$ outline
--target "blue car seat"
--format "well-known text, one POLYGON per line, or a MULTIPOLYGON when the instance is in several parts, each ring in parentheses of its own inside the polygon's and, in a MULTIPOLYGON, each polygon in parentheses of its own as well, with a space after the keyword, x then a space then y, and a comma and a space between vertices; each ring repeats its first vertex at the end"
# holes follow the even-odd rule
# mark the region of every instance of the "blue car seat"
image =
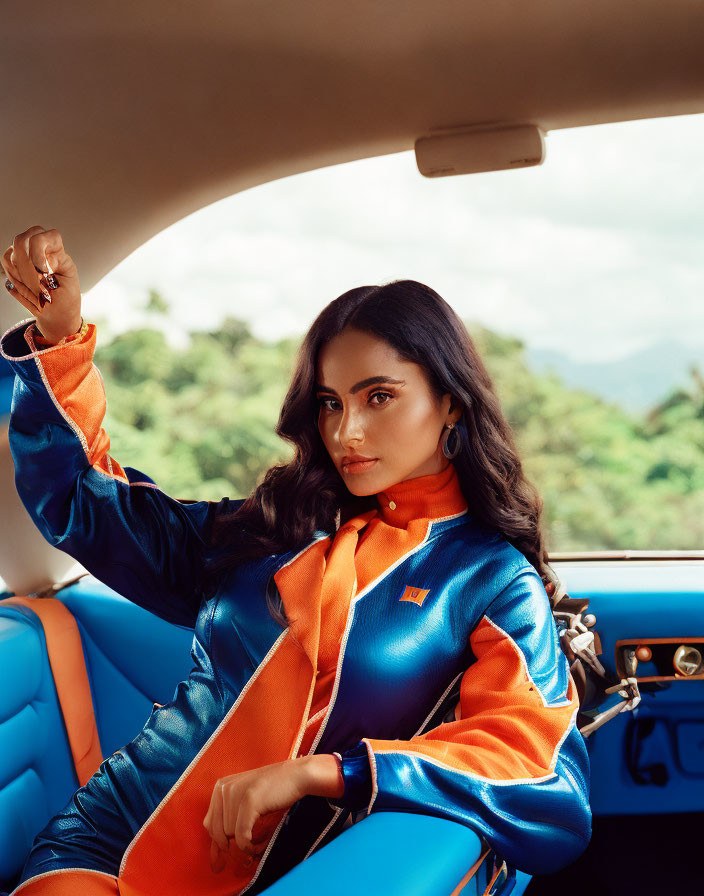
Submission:
MULTIPOLYGON (((63 808, 80 784, 47 651, 47 638, 40 617, 26 604, 14 604, 7 592, 0 596, 0 676, 12 686, 0 689, 0 889, 10 890, 19 875, 34 838, 53 815, 63 808)), ((336 894, 357 892, 438 894, 522 894, 531 877, 504 865, 486 843, 468 827, 438 817, 378 811, 350 826, 335 839, 285 875, 266 891, 280 895, 316 892, 323 882, 335 879, 336 894)), ((155 706, 170 701, 179 681, 189 677, 193 630, 166 622, 125 599, 88 575, 51 595, 72 613, 80 636, 102 759, 107 757, 137 735, 155 706)))

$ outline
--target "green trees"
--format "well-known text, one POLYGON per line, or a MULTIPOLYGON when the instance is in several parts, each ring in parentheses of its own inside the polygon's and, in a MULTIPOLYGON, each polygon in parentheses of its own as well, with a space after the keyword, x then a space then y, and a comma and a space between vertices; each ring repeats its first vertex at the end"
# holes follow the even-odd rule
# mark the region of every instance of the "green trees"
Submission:
POLYGON ((643 417, 637 417, 593 395, 564 386, 556 376, 534 374, 526 366, 522 344, 479 328, 470 328, 495 383, 516 438, 527 475, 536 484, 543 498, 549 551, 638 549, 645 550, 703 549, 704 543, 704 390, 697 370, 692 371, 692 387, 677 390, 643 417))
MULTIPOLYGON (((692 383, 674 392, 640 418, 585 392, 565 387, 555 375, 536 374, 527 367, 522 342, 470 324, 469 329, 492 376, 515 436, 527 475, 536 484, 545 502, 544 516, 550 550, 648 549, 700 549, 704 543, 704 387, 699 371, 692 370, 692 383)), ((180 498, 211 499, 246 496, 269 465, 291 458, 291 448, 275 436, 274 429, 293 366, 298 338, 268 344, 255 338, 243 322, 229 316, 215 332, 193 332, 186 348, 171 347, 160 330, 142 327, 123 334, 97 349, 95 360, 105 381, 108 404, 105 426, 111 438, 111 452, 119 462, 147 473, 165 492, 180 498)), ((167 307, 158 294, 152 294, 148 311, 163 313, 167 307)))
POLYGON ((95 362, 103 374, 108 402, 105 426, 111 438, 111 453, 124 465, 133 466, 148 474, 168 493, 176 497, 216 500, 225 495, 235 498, 248 494, 256 484, 258 475, 275 462, 290 455, 289 449, 273 432, 296 346, 293 340, 272 345, 255 340, 243 323, 228 318, 216 333, 193 332, 186 349, 170 347, 161 331, 143 328, 124 333, 96 351, 95 362))

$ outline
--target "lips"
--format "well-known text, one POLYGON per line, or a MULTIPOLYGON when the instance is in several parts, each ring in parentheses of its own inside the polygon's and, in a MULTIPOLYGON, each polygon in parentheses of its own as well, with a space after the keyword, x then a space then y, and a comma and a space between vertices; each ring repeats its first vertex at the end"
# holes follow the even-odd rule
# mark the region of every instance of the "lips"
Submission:
POLYGON ((364 462, 377 459, 376 458, 370 457, 355 453, 355 454, 343 456, 342 460, 342 464, 345 465, 349 463, 364 462))
POLYGON ((372 468, 377 462, 378 458, 369 458, 359 455, 352 455, 350 456, 345 456, 342 461, 342 470, 346 473, 362 473, 372 468))

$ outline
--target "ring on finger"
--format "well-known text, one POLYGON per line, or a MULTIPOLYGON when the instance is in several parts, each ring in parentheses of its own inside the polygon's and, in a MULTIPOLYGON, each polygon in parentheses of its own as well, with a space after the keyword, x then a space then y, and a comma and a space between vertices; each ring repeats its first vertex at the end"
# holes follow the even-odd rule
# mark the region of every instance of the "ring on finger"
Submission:
POLYGON ((47 272, 35 267, 35 269, 39 276, 40 283, 46 285, 52 290, 57 289, 59 285, 53 272, 51 269, 47 272))

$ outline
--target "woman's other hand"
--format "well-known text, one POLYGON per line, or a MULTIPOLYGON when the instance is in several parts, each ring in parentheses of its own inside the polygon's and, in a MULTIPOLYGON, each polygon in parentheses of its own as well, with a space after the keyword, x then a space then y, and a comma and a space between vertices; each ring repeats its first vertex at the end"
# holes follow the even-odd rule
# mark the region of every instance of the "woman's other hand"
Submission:
POLYGON ((256 831, 259 821, 268 814, 289 808, 306 794, 333 798, 341 796, 344 789, 340 781, 337 759, 330 753, 305 756, 232 775, 218 780, 215 785, 208 812, 203 822, 212 839, 210 855, 211 867, 214 872, 221 872, 225 866, 231 846, 230 840, 234 840, 237 847, 251 858, 262 854, 267 844, 267 837, 256 831))
POLYGON ((258 823, 266 814, 289 808, 306 794, 308 777, 305 771, 308 757, 302 757, 243 772, 219 779, 215 784, 208 811, 203 821, 204 826, 212 838, 210 854, 211 869, 217 873, 224 869, 231 846, 230 840, 234 840, 237 847, 251 857, 259 856, 265 850, 266 842, 261 840, 261 831, 256 831, 258 823))
POLYGON ((53 342, 75 333, 81 326, 81 296, 77 268, 71 257, 66 253, 61 235, 57 229, 46 230, 38 224, 14 237, 12 244, 3 254, 0 260, 6 278, 5 287, 16 300, 35 316, 38 329, 44 337, 53 342))

